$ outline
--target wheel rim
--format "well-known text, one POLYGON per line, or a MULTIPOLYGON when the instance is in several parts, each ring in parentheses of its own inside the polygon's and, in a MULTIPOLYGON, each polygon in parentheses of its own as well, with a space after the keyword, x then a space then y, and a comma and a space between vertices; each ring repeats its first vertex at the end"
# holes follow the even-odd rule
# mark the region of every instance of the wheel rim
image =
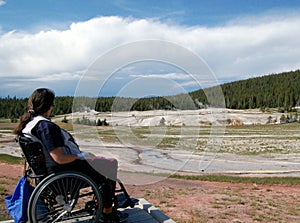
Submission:
POLYGON ((53 175, 46 178, 37 186, 31 197, 29 204, 29 216, 31 216, 31 222, 35 223, 36 222, 72 222, 76 221, 91 222, 98 222, 99 219, 102 212, 102 198, 96 185, 88 177, 81 174, 73 173, 62 173, 57 175, 53 175))

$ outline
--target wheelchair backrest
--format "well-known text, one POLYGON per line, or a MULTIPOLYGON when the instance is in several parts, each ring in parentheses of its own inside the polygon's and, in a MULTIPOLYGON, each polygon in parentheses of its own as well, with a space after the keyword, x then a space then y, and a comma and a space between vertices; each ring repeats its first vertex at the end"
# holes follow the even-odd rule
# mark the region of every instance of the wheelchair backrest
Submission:
POLYGON ((18 136, 17 140, 21 148, 26 160, 31 168, 35 175, 46 175, 47 173, 45 158, 43 150, 44 150, 43 146, 41 142, 33 138, 33 137, 22 135, 23 136, 18 136))

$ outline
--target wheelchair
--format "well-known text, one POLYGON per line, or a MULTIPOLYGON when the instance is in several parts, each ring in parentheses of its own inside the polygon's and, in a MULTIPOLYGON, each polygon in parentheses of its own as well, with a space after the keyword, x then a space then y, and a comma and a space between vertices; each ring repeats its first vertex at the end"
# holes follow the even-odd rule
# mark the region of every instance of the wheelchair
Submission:
MULTIPOLYGON (((30 197, 28 207, 28 219, 29 223, 48 223, 63 222, 67 223, 72 222, 83 222, 96 223, 102 218, 103 202, 103 192, 101 189, 101 185, 97 185, 90 177, 80 172, 66 171, 52 173, 48 173, 47 171, 44 152, 44 147, 41 142, 27 136, 23 135, 17 137, 16 140, 19 144, 21 148, 25 159, 24 170, 25 176, 29 178, 36 187, 30 197)), ((130 197, 121 181, 117 180, 118 188, 114 199, 114 208, 116 209, 129 207, 133 208, 138 201, 137 199, 130 197)))

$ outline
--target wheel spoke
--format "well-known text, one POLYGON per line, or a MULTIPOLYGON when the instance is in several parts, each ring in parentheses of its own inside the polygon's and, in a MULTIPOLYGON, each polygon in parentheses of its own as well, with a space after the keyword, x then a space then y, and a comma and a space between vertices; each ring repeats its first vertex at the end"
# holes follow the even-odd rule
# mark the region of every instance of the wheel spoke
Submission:
POLYGON ((70 222, 71 219, 75 221, 81 220, 83 219, 89 222, 96 223, 100 218, 102 211, 102 197, 97 186, 88 177, 75 173, 62 173, 48 178, 40 183, 37 187, 34 193, 34 196, 29 203, 32 215, 31 220, 33 222, 38 222, 38 220, 42 222, 70 222))

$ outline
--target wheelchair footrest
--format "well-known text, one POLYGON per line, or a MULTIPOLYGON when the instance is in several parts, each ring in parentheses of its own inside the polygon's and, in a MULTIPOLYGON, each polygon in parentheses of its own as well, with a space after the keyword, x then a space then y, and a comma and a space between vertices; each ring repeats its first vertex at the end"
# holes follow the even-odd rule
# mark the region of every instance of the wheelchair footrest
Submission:
POLYGON ((117 203, 116 201, 117 205, 116 209, 120 208, 125 208, 130 206, 132 209, 139 201, 139 200, 135 198, 132 198, 128 197, 128 199, 124 193, 120 193, 116 195, 117 203))

